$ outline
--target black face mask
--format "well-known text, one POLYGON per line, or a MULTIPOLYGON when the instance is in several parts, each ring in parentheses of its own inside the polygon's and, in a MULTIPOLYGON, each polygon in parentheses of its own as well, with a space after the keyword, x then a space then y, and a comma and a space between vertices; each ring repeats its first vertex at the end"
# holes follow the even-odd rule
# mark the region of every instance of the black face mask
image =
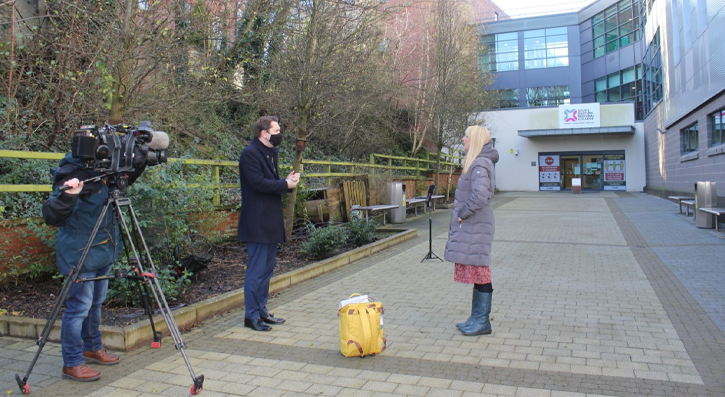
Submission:
POLYGON ((278 134, 274 134, 276 135, 269 134, 271 135, 269 141, 274 147, 277 147, 282 143, 283 139, 282 133, 281 132, 278 134))

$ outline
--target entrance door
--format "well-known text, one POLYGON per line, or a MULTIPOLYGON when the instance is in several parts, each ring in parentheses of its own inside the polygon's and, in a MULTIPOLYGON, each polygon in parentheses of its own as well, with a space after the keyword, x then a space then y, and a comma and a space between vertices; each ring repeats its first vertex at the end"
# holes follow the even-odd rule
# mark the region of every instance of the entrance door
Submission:
POLYGON ((582 189, 602 190, 603 188, 602 155, 582 155, 582 189))
POLYGON ((580 156, 566 156, 562 155, 560 158, 561 166, 561 177, 562 189, 571 189, 572 182, 571 179, 574 178, 581 178, 580 163, 580 156))

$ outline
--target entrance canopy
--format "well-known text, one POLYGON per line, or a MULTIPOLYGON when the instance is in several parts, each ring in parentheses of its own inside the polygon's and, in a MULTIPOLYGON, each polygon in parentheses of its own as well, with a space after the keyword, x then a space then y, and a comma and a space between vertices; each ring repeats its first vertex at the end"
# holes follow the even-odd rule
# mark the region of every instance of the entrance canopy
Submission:
POLYGON ((528 130, 519 130, 517 135, 527 138, 534 138, 556 136, 590 135, 602 135, 625 134, 635 135, 635 128, 632 126, 613 126, 611 127, 579 128, 550 129, 528 130))

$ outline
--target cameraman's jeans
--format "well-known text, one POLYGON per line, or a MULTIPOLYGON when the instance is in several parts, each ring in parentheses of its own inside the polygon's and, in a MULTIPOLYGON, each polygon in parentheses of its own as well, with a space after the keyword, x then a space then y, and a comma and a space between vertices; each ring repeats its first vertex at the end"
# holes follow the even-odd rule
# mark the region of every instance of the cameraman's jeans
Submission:
POLYGON ((244 285, 245 305, 245 318, 252 320, 268 315, 266 307, 269 294, 269 284, 273 274, 277 249, 277 243, 268 244, 260 243, 247 243, 248 259, 244 285))
MULTIPOLYGON (((101 307, 106 298, 109 280, 105 280, 74 283, 70 288, 65 311, 62 318, 61 333, 62 354, 65 367, 73 367, 84 363, 83 351, 96 351, 103 348, 101 333, 99 329, 101 318, 101 307)), ((96 271, 80 273, 77 280, 107 275, 111 269, 110 265, 96 271)))

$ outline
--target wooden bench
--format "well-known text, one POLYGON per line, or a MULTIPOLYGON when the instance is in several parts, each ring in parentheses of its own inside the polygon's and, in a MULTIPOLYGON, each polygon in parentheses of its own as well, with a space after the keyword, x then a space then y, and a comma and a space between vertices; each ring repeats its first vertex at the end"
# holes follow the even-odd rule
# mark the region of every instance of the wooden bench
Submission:
POLYGON ((682 209, 683 201, 690 201, 695 200, 695 197, 689 196, 669 196, 668 198, 672 200, 677 200, 679 205, 679 213, 681 214, 683 213, 682 209))
POLYGON ((692 208, 694 217, 696 220, 697 216, 695 209, 694 211, 695 203, 696 202, 689 200, 681 200, 679 205, 684 205, 686 208, 686 216, 690 216, 690 208, 692 208))
POLYGON ((715 217, 714 222, 716 231, 719 231, 719 227, 718 216, 719 216, 725 213, 725 208, 719 207, 713 207, 709 208, 699 208, 699 211, 701 211, 707 214, 713 215, 715 217))
POLYGON ((371 206, 365 206, 355 207, 351 210, 359 210, 364 211, 365 215, 365 219, 368 219, 368 213, 376 211, 383 211, 383 225, 387 224, 386 223, 386 211, 394 209, 401 207, 398 205, 373 205, 371 206))

